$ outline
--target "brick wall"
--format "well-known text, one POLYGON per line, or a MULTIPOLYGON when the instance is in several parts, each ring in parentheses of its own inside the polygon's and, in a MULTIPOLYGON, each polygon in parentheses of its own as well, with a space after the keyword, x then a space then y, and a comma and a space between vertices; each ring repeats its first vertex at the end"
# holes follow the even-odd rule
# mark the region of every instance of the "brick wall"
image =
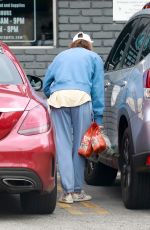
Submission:
POLYGON ((112 4, 112 0, 57 0, 57 19, 58 23, 57 28, 57 47, 53 48, 42 49, 13 49, 13 51, 17 56, 25 70, 27 74, 33 74, 39 76, 43 76, 46 70, 48 65, 59 52, 67 48, 73 37, 77 32, 82 31, 91 35, 91 36, 94 41, 93 45, 94 47, 94 51, 96 52, 105 60, 116 38, 120 32, 124 24, 122 23, 117 23, 113 22, 112 17, 112 10, 113 12, 112 4))

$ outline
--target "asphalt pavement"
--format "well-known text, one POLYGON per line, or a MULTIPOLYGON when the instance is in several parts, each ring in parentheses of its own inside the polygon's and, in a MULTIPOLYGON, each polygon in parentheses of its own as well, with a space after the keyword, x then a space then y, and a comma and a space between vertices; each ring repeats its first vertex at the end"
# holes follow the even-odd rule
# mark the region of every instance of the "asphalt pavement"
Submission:
MULTIPOLYGON (((19 195, 1 194, 0 197, 0 230, 45 230, 43 229, 50 230, 130 230, 150 230, 150 209, 146 210, 127 210, 124 206, 121 199, 121 195, 120 182, 119 177, 114 185, 110 187, 105 187, 91 186, 85 185, 84 188, 86 192, 90 194, 94 198, 90 201, 82 202, 77 202, 71 205, 67 204, 57 203, 56 209, 52 215, 27 215, 23 214, 20 206, 20 202, 19 195)), ((62 191, 58 177, 58 197, 62 191)))

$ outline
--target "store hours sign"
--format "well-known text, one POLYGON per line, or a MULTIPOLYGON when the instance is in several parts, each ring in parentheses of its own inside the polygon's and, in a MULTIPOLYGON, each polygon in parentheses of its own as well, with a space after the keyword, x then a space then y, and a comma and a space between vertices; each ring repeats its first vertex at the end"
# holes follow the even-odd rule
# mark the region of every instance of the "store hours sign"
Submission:
POLYGON ((0 40, 7 42, 7 43, 11 42, 11 44, 18 42, 25 43, 34 42, 36 39, 36 19, 35 0, 0 0, 0 40))

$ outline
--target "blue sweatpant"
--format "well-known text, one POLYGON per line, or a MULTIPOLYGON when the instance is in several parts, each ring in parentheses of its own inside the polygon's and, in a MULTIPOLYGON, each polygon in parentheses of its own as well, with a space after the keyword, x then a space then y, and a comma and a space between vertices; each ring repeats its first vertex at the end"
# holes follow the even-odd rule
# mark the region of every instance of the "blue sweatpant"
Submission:
POLYGON ((57 157, 62 186, 65 193, 81 191, 83 186, 84 180, 84 176, 85 158, 78 155, 78 149, 80 145, 82 137, 85 132, 90 125, 92 120, 92 109, 91 102, 88 102, 80 106, 66 108, 68 107, 56 108, 52 107, 51 109, 52 119, 54 124, 56 135, 56 147, 57 157))

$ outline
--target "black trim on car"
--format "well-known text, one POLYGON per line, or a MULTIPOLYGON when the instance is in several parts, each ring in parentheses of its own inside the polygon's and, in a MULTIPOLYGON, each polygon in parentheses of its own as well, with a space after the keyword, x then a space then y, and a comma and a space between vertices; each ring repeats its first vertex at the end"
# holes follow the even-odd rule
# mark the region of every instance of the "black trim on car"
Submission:
POLYGON ((36 173, 29 169, 15 168, 0 168, 0 190, 4 190, 13 193, 17 193, 31 191, 35 190, 39 191, 42 190, 42 182, 38 175, 36 173))
MULTIPOLYGON (((130 131, 131 139, 133 140, 132 135, 132 131, 130 121, 129 115, 126 109, 125 108, 121 108, 118 113, 118 141, 119 143, 119 130, 120 120, 123 115, 125 117, 127 121, 127 125, 130 131)), ((132 143, 133 147, 132 145, 133 153, 132 154, 136 153, 135 152, 135 148, 133 144, 133 142, 132 143)), ((119 144, 119 150, 120 148, 120 143, 117 144, 119 144)))
POLYGON ((150 165, 146 165, 146 160, 147 156, 150 156, 150 153, 144 152, 143 153, 132 155, 133 165, 133 169, 134 167, 135 171, 139 172, 143 172, 143 173, 145 172, 149 172, 150 174, 150 165))

